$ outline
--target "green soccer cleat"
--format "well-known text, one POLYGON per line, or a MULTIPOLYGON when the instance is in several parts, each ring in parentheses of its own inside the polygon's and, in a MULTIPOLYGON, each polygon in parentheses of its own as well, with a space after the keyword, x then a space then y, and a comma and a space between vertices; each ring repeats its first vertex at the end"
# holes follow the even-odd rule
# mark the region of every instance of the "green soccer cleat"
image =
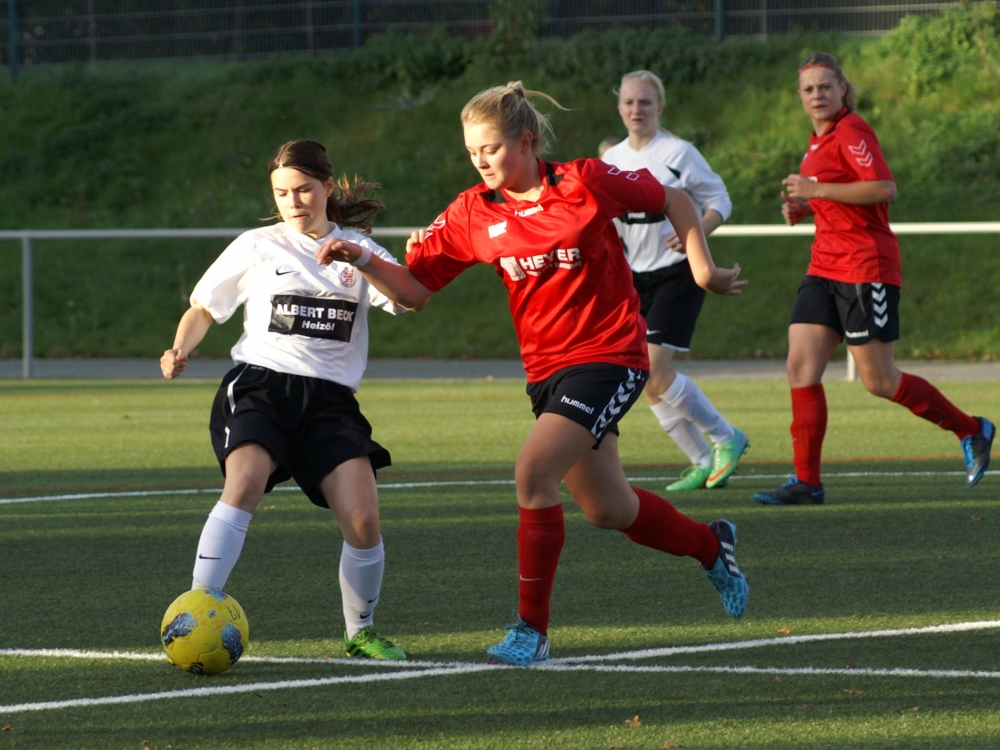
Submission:
POLYGON ((703 467, 696 465, 692 465, 685 469, 680 475, 679 479, 666 487, 666 491, 682 491, 703 489, 708 478, 711 473, 711 467, 703 467))
POLYGON ((739 461, 749 446, 749 442, 745 434, 740 429, 735 429, 734 437, 713 447, 713 462, 711 472, 705 483, 705 487, 709 489, 720 486, 737 470, 739 461))
POLYGON ((348 639, 346 631, 344 637, 345 646, 348 656, 365 658, 389 660, 406 660, 405 652, 387 638, 379 634, 373 626, 367 626, 355 635, 353 639, 348 639))

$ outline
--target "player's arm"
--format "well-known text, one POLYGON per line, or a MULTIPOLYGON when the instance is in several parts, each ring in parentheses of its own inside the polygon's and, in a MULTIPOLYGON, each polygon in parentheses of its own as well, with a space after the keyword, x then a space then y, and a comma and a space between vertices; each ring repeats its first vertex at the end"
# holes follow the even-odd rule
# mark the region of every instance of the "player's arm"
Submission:
POLYGON ((701 287, 718 294, 737 295, 747 281, 738 279, 740 268, 737 263, 732 269, 717 268, 709 250, 702 222, 692 201, 683 191, 668 187, 664 187, 666 195, 663 210, 684 245, 695 281, 701 287))
POLYGON ((165 351, 160 360, 161 370, 165 379, 174 379, 185 370, 189 353, 201 342, 214 321, 212 314, 198 303, 194 303, 184 314, 179 323, 172 348, 165 351))
POLYGON ((785 194, 789 198, 805 201, 812 199, 824 199, 852 205, 869 205, 894 202, 897 196, 896 186, 894 180, 870 180, 847 183, 817 182, 803 175, 791 174, 781 182, 786 187, 785 194))
POLYGON ((360 264, 356 266, 365 277, 376 289, 398 305, 408 310, 418 311, 424 308, 433 293, 415 278, 407 267, 384 260, 369 249, 343 239, 330 238, 314 253, 319 264, 328 265, 334 261, 339 261, 353 264, 360 259, 360 264))

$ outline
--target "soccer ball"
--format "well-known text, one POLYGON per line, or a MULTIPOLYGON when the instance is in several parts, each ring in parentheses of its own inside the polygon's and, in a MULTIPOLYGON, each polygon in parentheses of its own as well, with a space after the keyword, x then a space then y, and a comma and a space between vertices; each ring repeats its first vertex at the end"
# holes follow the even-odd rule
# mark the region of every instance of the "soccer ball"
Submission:
POLYGON ((217 674, 231 667, 241 657, 249 639, 249 628, 245 613, 237 601, 219 589, 196 589, 180 595, 168 608, 161 623, 161 642, 170 662, 183 670, 200 675, 217 674))

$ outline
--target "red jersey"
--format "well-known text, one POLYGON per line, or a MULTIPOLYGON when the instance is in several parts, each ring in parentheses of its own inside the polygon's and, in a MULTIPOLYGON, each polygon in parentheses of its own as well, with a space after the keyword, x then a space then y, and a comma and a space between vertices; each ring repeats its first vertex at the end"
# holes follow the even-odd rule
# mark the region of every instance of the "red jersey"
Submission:
POLYGON ((649 370, 645 324, 626 257, 612 219, 628 211, 662 213, 666 191, 647 170, 624 171, 595 159, 583 159, 564 164, 538 162, 544 190, 537 201, 520 201, 482 184, 461 193, 429 228, 425 240, 414 247, 405 260, 414 276, 431 291, 438 291, 467 268, 479 262, 492 264, 508 288, 510 308, 529 382, 541 382, 563 367, 586 363, 605 363, 649 370))
MULTIPOLYGON (((888 225, 888 204, 852 205, 826 199, 812 199, 807 202, 815 213, 816 231, 811 260, 807 273, 835 281, 854 283, 882 283, 901 286, 901 265, 898 241, 888 225)), ((802 162, 799 173, 822 183, 845 183, 893 179, 873 129, 861 118, 844 107, 823 135, 811 134, 809 148, 802 162)))

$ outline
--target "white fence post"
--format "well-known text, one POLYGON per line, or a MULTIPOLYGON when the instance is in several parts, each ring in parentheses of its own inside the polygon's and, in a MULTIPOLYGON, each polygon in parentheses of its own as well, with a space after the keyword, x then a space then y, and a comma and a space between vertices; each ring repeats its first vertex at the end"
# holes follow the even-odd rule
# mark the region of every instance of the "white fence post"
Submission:
POLYGON ((33 342, 33 272, 32 243, 31 236, 26 233, 22 237, 22 299, 23 305, 22 316, 22 377, 29 380, 32 376, 33 342))

